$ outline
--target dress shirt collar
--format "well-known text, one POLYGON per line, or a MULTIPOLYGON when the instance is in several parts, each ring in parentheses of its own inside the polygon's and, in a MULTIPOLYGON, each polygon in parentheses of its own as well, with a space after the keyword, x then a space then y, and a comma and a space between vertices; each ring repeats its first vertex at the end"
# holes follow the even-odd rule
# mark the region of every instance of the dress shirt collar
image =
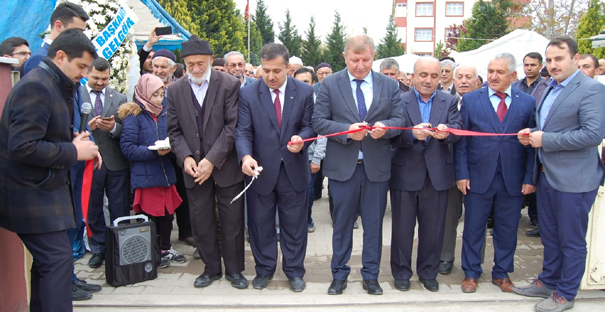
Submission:
MULTIPOLYGON (((367 83, 371 85, 373 83, 373 79, 372 74, 373 71, 369 71, 371 72, 365 77, 362 80, 367 83)), ((353 76, 351 74, 347 68, 347 73, 350 81, 353 82, 356 78, 353 76)))
POLYGON ((563 87, 567 86, 570 82, 570 81, 574 79, 576 75, 581 71, 578 69, 571 75, 559 84, 559 83, 557 83, 555 79, 551 77, 550 80, 549 86, 553 88, 557 87, 559 85, 562 87, 563 87))
MULTIPOLYGON (((503 93, 508 94, 506 95, 512 99, 512 88, 510 84, 504 93, 503 91, 503 93)), ((493 96, 498 91, 495 91, 488 86, 488 93, 489 97, 493 96)))
MULTIPOLYGON (((282 85, 283 86, 280 86, 277 90, 279 90, 280 94, 284 94, 285 96, 285 92, 288 81, 288 77, 286 77, 286 79, 282 85)), ((269 89, 273 94, 275 89, 276 90, 276 89, 269 88, 269 89)))
POLYGON ((414 90, 418 103, 426 103, 424 104, 432 103, 432 101, 436 94, 438 90, 435 90, 433 94, 431 96, 429 100, 430 101, 424 102, 421 95, 415 88, 414 86, 414 90))
MULTIPOLYGON (((89 94, 94 93, 92 92, 96 90, 94 90, 87 84, 86 83, 86 88, 89 94)), ((100 91, 101 93, 101 95, 105 95, 105 93, 106 87, 104 88, 100 91)), ((95 94, 96 96, 96 93, 95 94)))

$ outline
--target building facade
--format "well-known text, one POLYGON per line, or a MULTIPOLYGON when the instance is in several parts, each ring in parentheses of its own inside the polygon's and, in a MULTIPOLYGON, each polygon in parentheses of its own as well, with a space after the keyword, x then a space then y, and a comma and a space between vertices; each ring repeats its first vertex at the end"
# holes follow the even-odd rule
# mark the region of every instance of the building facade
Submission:
POLYGON ((479 0, 396 0, 395 7, 395 22, 398 28, 398 32, 406 48, 406 54, 428 55, 432 55, 438 43, 441 42, 445 45, 446 38, 450 35, 450 27, 455 24, 458 25, 462 24, 463 20, 471 17, 473 4, 479 0))

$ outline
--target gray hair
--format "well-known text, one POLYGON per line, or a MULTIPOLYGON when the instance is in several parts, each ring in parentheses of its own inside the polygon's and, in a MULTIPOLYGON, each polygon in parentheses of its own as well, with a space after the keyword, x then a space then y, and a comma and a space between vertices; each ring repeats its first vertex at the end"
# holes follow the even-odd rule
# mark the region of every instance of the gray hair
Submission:
POLYGON ((399 70, 399 65, 397 61, 395 59, 391 58, 385 58, 380 65, 379 70, 381 71, 385 69, 389 69, 394 67, 398 72, 399 70))
POLYGON ((437 61, 435 62, 439 63, 439 60, 437 58, 430 56, 425 56, 418 58, 415 62, 413 66, 413 73, 416 74, 417 65, 420 61, 424 61, 428 60, 437 61))
POLYGON ((474 72, 474 77, 475 79, 478 78, 478 72, 476 66, 469 63, 462 63, 464 64, 459 64, 454 70, 454 79, 456 76, 456 72, 457 74, 458 69, 463 68, 472 68, 474 72))
POLYGON ((175 63, 172 59, 166 57, 160 56, 158 56, 152 59, 152 65, 153 65, 156 59, 161 59, 159 58, 165 59, 167 60, 170 66, 170 67, 174 67, 176 65, 176 61, 175 63))
POLYGON ((509 74, 511 74, 516 71, 516 60, 514 56, 510 53, 505 52, 503 53, 498 54, 492 59, 495 60, 503 60, 506 62, 508 70, 509 70, 509 74))
POLYGON ((244 56, 241 52, 235 51, 231 51, 227 53, 226 53, 223 58, 225 61, 226 63, 228 58, 228 57, 234 55, 239 56, 244 60, 244 64, 246 62, 244 56))
POLYGON ((371 37, 367 35, 363 34, 362 35, 352 36, 347 38, 345 42, 344 51, 345 55, 348 55, 348 50, 352 49, 354 53, 359 53, 365 51, 368 47, 371 49, 371 53, 374 54, 375 52, 375 48, 374 43, 371 37))
POLYGON ((453 71, 456 67, 455 64, 452 60, 446 59, 442 61, 441 60, 440 65, 441 69, 448 66, 452 68, 453 71))

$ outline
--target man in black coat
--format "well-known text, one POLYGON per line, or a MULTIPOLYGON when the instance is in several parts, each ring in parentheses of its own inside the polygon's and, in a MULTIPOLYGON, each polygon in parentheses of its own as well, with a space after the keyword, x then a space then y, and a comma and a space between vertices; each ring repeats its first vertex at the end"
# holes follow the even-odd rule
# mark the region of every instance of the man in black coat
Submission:
POLYGON ((87 70, 96 54, 95 47, 80 30, 65 30, 49 47, 48 56, 22 80, 18 83, 8 96, 0 122, 0 173, 4 178, 0 180, 0 196, 3 200, 0 210, 0 226, 19 235, 32 256, 30 311, 72 311, 72 287, 70 279, 72 271, 72 250, 65 230, 75 227, 74 210, 72 203, 69 182, 69 170, 77 161, 93 159, 98 155, 98 147, 88 139, 90 134, 86 132, 74 136, 73 120, 74 108, 73 101, 80 79, 87 76, 87 70))

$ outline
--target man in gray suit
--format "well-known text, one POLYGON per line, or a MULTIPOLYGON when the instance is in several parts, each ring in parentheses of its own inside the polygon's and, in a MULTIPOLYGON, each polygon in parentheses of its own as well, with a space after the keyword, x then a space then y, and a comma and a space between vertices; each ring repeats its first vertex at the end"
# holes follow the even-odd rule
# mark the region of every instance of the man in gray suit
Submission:
POLYGON ((376 128, 370 131, 365 126, 384 127, 402 127, 404 123, 400 92, 396 81, 371 70, 375 53, 374 44, 371 38, 366 35, 347 38, 343 54, 347 68, 323 79, 315 105, 313 117, 313 128, 316 133, 328 134, 350 130, 364 129, 347 135, 333 136, 328 140, 323 172, 328 178, 334 202, 333 223, 333 255, 331 263, 333 279, 327 294, 342 294, 351 267, 347 266, 351 253, 353 227, 358 211, 361 215, 364 229, 362 264, 363 287, 369 294, 382 295, 382 289, 377 281, 379 272, 382 244, 382 224, 386 206, 388 184, 391 168, 389 139, 401 133, 401 131, 376 128))
POLYGON ((605 129, 605 86, 583 75, 578 68, 579 54, 577 44, 572 38, 565 36, 551 40, 546 49, 546 61, 549 72, 552 76, 551 82, 537 106, 536 120, 537 128, 520 130, 518 137, 520 142, 538 149, 538 160, 541 165, 534 169, 534 179, 537 183, 538 216, 540 221, 541 238, 544 248, 543 271, 529 286, 512 288, 516 293, 526 296, 547 298, 535 306, 536 311, 562 311, 572 308, 584 272, 587 252, 586 247, 586 237, 589 211, 594 202, 599 185, 603 184, 605 169, 599 157, 597 147, 601 143, 605 129))
POLYGON ((109 206, 110 222, 118 218, 129 214, 130 186, 129 180, 130 174, 128 161, 123 155, 120 149, 119 142, 122 126, 121 122, 114 117, 119 106, 127 101, 127 97, 107 86, 109 81, 110 73, 110 64, 106 59, 99 57, 92 62, 86 87, 82 89, 83 102, 88 102, 92 104, 93 110, 89 116, 88 123, 103 159, 101 168, 94 171, 91 189, 87 222, 92 234, 89 239, 89 244, 93 255, 89 261, 89 267, 96 268, 102 265, 105 255, 105 241, 106 221, 104 215, 104 194, 107 195, 109 206))

